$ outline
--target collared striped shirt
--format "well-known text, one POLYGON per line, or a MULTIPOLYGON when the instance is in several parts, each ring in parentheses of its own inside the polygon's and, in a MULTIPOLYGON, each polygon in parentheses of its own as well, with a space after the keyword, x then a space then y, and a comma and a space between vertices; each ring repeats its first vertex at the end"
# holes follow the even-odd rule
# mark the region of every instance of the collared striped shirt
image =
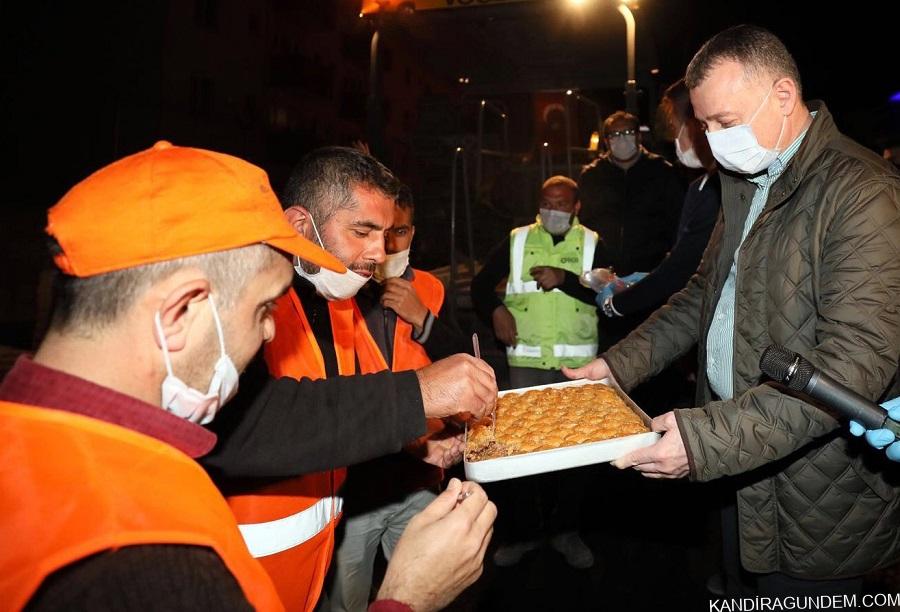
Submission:
POLYGON ((750 210, 745 222, 740 243, 734 253, 732 264, 714 313, 706 343, 707 356, 706 365, 707 376, 712 389, 720 399, 731 399, 733 395, 733 368, 735 293, 737 276, 737 263, 741 246, 764 208, 768 198, 770 187, 782 173, 800 146, 808 130, 804 130, 791 145, 781 152, 768 168, 766 172, 746 180, 756 185, 756 190, 752 199, 750 210))

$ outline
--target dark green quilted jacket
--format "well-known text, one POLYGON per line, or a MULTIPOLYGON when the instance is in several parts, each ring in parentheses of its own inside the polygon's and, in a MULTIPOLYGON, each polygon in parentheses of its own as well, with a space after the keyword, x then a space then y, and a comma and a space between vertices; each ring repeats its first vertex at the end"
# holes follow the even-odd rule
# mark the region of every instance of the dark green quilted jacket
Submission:
MULTIPOLYGON (((799 150, 770 190, 768 203, 741 246, 736 288, 732 401, 714 401, 706 376, 705 350, 700 351, 697 404, 703 407, 675 411, 690 463, 690 479, 701 481, 736 475, 742 563, 747 570, 761 573, 779 571, 803 578, 826 578, 858 575, 900 559, 900 466, 846 433, 846 424, 821 408, 791 395, 762 377, 758 364, 762 351, 776 342, 798 352, 839 381, 873 401, 900 395, 897 378, 900 349, 900 178, 888 163, 839 133, 823 103, 812 102, 808 107, 818 112, 799 150)), ((708 328, 740 238, 755 186, 737 175, 722 174, 723 210, 698 271, 684 289, 605 356, 619 383, 627 390, 648 378, 696 344, 705 349, 708 328)))

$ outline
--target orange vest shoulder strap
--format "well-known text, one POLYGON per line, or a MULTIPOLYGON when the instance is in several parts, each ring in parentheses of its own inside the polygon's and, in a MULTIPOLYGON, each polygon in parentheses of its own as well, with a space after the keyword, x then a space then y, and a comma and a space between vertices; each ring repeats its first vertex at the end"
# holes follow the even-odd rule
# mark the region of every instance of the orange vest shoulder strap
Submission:
MULTIPOLYGON (((329 303, 335 347, 346 363, 341 369, 341 375, 356 374, 355 361, 359 359, 360 373, 365 374, 377 372, 388 369, 385 359, 368 329, 365 320, 354 298, 329 303)), ((339 367, 341 361, 339 357, 339 367)))
POLYGON ((277 300, 273 316, 275 323, 275 338, 264 346, 264 354, 270 374, 276 378, 283 377, 320 379, 326 376, 323 356, 299 298, 292 287, 286 294, 277 300))
POLYGON ((148 544, 180 544, 206 546, 215 551, 238 581, 250 603, 259 610, 283 609, 272 583, 258 562, 250 556, 227 504, 202 468, 196 462, 168 444, 134 431, 77 414, 0 401, 0 513, 0 600, 12 609, 22 609, 46 577, 61 568, 96 553, 124 546, 148 544))

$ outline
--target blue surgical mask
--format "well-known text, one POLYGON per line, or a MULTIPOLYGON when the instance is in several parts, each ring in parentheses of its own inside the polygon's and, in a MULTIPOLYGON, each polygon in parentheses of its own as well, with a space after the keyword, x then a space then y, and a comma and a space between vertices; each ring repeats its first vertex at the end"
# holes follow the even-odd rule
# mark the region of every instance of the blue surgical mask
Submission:
POLYGON ((723 168, 743 174, 753 175, 766 170, 777 157, 781 150, 779 146, 785 129, 787 116, 783 117, 782 127, 774 148, 769 149, 760 145, 752 129, 751 124, 765 104, 774 88, 774 83, 760 105, 751 118, 747 123, 712 132, 706 131, 707 138, 713 155, 723 168))

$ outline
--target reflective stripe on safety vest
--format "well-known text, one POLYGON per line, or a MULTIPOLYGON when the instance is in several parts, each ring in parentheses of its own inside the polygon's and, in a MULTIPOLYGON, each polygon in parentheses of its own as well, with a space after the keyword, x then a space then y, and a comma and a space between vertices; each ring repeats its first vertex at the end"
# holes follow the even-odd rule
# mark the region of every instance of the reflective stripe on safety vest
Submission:
POLYGON ((555 357, 562 358, 569 357, 588 358, 592 358, 596 356, 598 346, 597 342, 592 344, 571 345, 563 344, 557 344, 553 346, 553 352, 555 357))
MULTIPOLYGON (((598 344, 585 344, 577 345, 555 344, 553 347, 553 356, 559 358, 573 357, 584 358, 593 358, 596 354, 598 344)), ((513 347, 507 347, 507 355, 515 357, 525 357, 538 358, 542 357, 542 347, 527 345, 520 343, 513 347)))
POLYGON ((340 496, 321 498, 311 507, 292 515, 268 522, 244 524, 238 526, 252 556, 258 558, 284 551, 310 540, 327 527, 342 510, 343 500, 340 496))
POLYGON ((542 348, 539 346, 531 346, 519 343, 515 346, 508 346, 506 350, 508 356, 541 358, 542 354, 542 348))

